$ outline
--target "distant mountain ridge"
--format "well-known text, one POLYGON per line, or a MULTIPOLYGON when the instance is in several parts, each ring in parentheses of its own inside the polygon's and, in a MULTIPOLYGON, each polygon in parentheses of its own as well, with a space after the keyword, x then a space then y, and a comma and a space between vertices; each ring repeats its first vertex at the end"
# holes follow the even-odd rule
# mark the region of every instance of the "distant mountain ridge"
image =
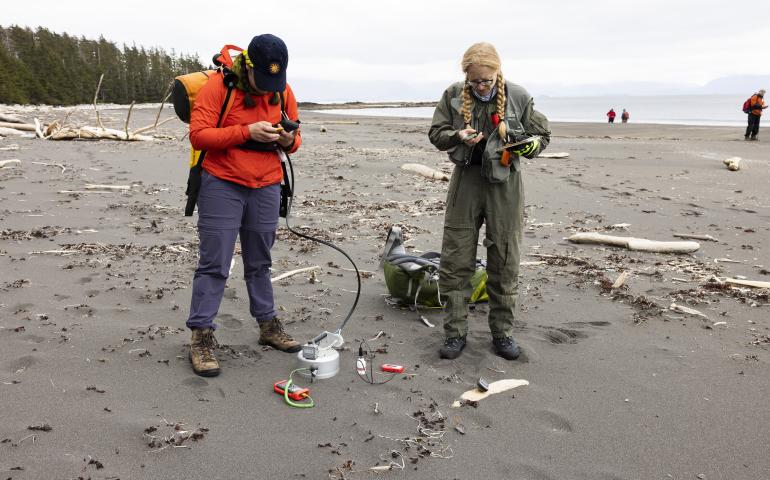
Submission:
POLYGON ((721 77, 711 81, 704 85, 649 82, 619 82, 604 84, 589 84, 566 86, 557 86, 546 84, 533 84, 527 87, 532 91, 541 95, 558 96, 597 96, 620 95, 643 96, 670 95, 732 95, 736 94, 747 95, 755 92, 770 85, 770 75, 740 75, 734 76, 721 77))
MULTIPOLYGON (((523 85, 533 96, 568 97, 611 96, 707 95, 748 95, 760 89, 770 87, 770 75, 737 75, 718 78, 704 85, 655 82, 617 82, 605 84, 558 85, 544 82, 530 82, 523 85)), ((387 81, 349 82, 323 81, 306 78, 297 78, 292 80, 289 73, 289 80, 301 101, 324 103, 361 102, 406 102, 437 101, 450 82, 410 83, 387 81)))

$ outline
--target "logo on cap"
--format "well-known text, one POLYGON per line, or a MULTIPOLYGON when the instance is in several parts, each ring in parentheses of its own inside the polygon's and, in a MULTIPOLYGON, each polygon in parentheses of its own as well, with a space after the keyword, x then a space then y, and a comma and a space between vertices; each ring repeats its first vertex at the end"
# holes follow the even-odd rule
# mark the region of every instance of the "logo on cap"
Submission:
POLYGON ((279 73, 281 69, 279 64, 277 63, 271 63, 268 67, 270 73, 273 74, 277 74, 279 73))

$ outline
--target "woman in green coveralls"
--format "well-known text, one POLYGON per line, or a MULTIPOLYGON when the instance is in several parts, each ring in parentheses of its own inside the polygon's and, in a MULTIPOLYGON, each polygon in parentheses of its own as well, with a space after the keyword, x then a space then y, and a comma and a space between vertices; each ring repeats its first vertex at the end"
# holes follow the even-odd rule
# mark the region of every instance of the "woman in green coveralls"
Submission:
POLYGON ((487 292, 489 296, 489 322, 495 352, 504 359, 515 360, 521 351, 512 337, 524 213, 524 200, 519 157, 534 158, 548 145, 550 134, 547 118, 533 108, 533 99, 525 89, 504 79, 499 55, 492 44, 476 43, 463 54, 462 65, 465 81, 448 86, 436 108, 429 132, 430 142, 440 150, 446 151, 455 166, 448 191, 443 236, 439 284, 447 299, 444 329, 446 338, 440 352, 442 358, 456 359, 465 347, 468 328, 468 303, 471 292, 470 281, 476 267, 476 249, 481 225, 486 223, 486 236, 482 241, 487 250, 487 292))

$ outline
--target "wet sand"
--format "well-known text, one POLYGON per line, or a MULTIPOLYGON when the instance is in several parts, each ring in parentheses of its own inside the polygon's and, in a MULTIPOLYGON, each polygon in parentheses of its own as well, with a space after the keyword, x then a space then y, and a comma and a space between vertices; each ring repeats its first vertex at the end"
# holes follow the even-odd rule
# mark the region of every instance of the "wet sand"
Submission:
MULTIPOLYGON (((429 328, 411 311, 388 306, 378 259, 389 226, 402 225, 412 251, 440 250, 446 184, 399 170, 402 163, 422 163, 450 173, 451 164, 427 142, 427 119, 349 117, 303 112, 303 147, 293 158, 298 183, 292 225, 338 243, 365 272, 359 305, 345 331, 340 374, 309 386, 317 407, 304 410, 289 409, 271 387, 295 366, 294 356, 257 345, 258 330, 250 316, 240 260, 233 270, 218 318, 222 376, 205 379, 192 374, 187 357, 188 332, 184 328, 198 248, 194 219, 183 216, 188 145, 184 125, 175 121, 160 128, 170 139, 155 142, 49 141, 9 137, 0 141, 0 159, 20 159, 0 172, 0 474, 11 479, 64 478, 371 478, 373 465, 404 464, 379 475, 384 478, 597 479, 768 479, 770 406, 770 300, 767 290, 733 289, 708 282, 711 276, 770 281, 770 199, 770 149, 766 142, 746 142, 735 128, 621 124, 554 124, 550 152, 570 152, 570 158, 523 161, 527 219, 522 262, 545 262, 521 267, 516 337, 524 352, 520 360, 508 363, 493 354, 483 304, 472 315, 468 347, 456 361, 440 360, 441 312, 425 313, 436 328, 429 328), (570 243, 563 239, 580 230, 671 241, 678 232, 713 236, 691 255, 657 254, 570 243), (378 337, 369 343, 378 351, 375 363, 404 363, 407 372, 384 385, 370 386, 355 377, 355 358, 360 340, 378 337), (524 379, 530 384, 455 409, 450 405, 481 376, 489 380, 524 379), (128 185, 126 191, 76 193, 88 184, 128 185), (728 172, 721 160, 735 155, 744 158, 739 172, 728 172), (672 302, 698 310, 704 317, 670 311, 672 302), (609 288, 623 270, 631 274, 620 289, 609 288)), ((302 342, 338 326, 353 301, 356 283, 349 264, 339 253, 294 237, 282 226, 274 252, 274 275, 302 267, 320 266, 312 283, 305 274, 275 283, 275 295, 288 331, 302 342)), ((131 117, 136 127, 154 122, 154 110, 136 110, 131 117)), ((123 128, 124 109, 105 113, 108 126, 123 128)), ((94 124, 88 110, 70 120, 94 124)), ((63 112, 39 112, 47 120, 63 112)))

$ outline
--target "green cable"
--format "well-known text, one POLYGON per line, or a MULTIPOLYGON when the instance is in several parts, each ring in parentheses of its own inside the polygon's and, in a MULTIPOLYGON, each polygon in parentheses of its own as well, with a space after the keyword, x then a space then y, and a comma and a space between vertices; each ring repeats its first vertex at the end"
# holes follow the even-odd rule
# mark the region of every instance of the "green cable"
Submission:
POLYGON ((311 408, 315 406, 314 401, 309 395, 305 398, 310 401, 308 403, 299 403, 292 400, 289 396, 289 389, 293 382, 292 376, 295 373, 302 370, 310 370, 306 368, 300 368, 292 371, 290 374, 284 389, 284 399, 287 404, 292 407, 297 408, 311 408))

